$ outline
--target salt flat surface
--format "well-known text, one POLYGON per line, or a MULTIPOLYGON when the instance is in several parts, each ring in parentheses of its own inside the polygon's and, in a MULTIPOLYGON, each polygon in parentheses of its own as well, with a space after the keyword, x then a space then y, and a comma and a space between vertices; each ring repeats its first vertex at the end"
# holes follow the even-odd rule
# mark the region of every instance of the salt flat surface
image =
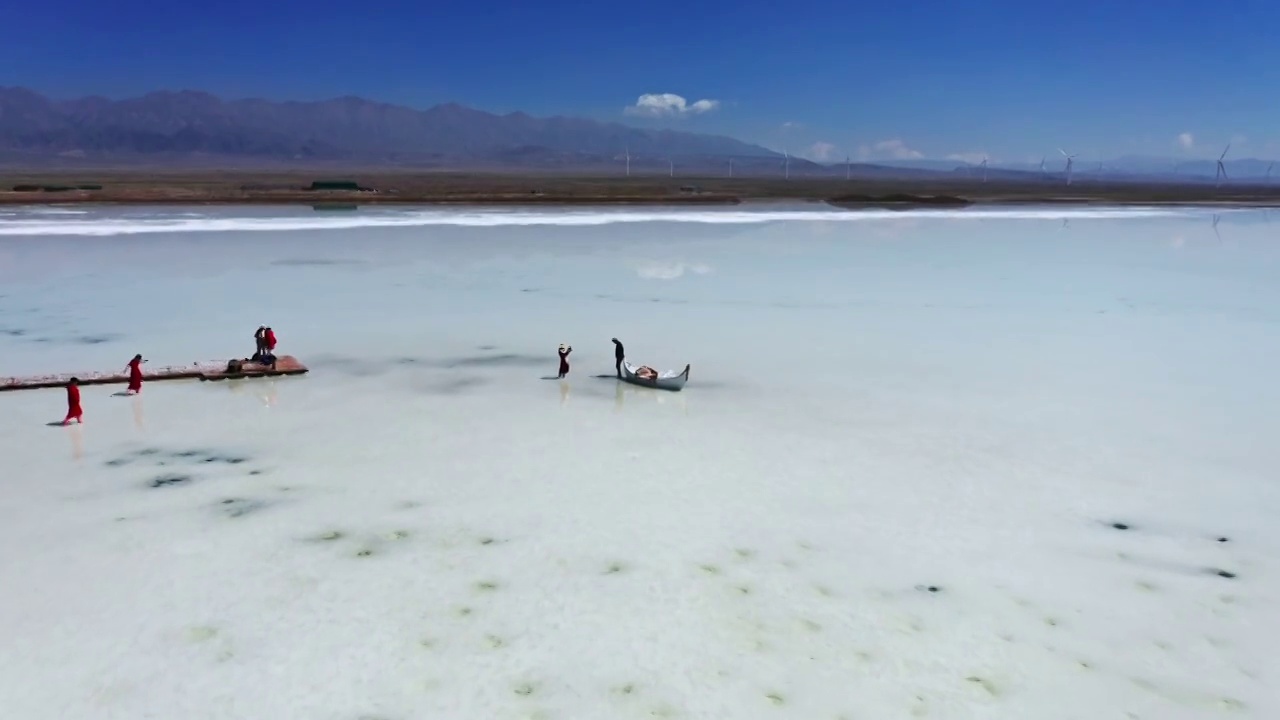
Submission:
POLYGON ((0 394, 0 707, 12 718, 338 719, 467 718, 1271 718, 1279 716, 1280 454, 1280 226, 1263 213, 1153 210, 855 213, 783 206, 757 209, 544 211, 0 208, 0 375, 119 368, 138 351, 159 365, 249 354, 253 329, 267 323, 312 373, 278 380, 150 383, 139 397, 113 397, 120 387, 85 387, 85 426, 45 427, 65 412, 61 389, 0 394), (631 362, 694 370, 684 393, 660 393, 615 382, 610 337, 623 339, 631 362), (555 381, 557 344, 574 345, 570 378, 555 381))

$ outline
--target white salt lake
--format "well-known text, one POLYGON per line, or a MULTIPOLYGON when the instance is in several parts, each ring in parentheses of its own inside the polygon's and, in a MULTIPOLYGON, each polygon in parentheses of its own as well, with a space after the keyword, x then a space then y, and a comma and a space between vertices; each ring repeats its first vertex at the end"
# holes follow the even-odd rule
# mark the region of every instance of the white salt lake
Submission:
POLYGON ((0 393, 0 703, 7 717, 382 720, 421 718, 1019 718, 1270 718, 1280 715, 1280 576, 1280 382, 1280 221, 1259 210, 1109 209, 851 213, 807 205, 698 209, 487 210, 483 209, 0 208, 0 376, 121 368, 138 351, 154 366, 250 355, 256 327, 267 323, 310 374, 271 380, 148 383, 139 397, 115 397, 121 386, 84 387, 84 426, 47 427, 66 412, 61 389, 0 393), (693 371, 680 394, 621 385, 613 377, 613 336, 635 363, 693 371), (555 380, 557 344, 574 345, 569 378, 555 380))

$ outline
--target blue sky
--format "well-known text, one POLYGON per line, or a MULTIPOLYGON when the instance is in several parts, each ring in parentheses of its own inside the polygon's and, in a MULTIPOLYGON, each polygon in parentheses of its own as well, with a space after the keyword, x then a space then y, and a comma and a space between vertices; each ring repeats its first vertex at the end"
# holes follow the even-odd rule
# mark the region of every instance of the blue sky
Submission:
POLYGON ((1280 157, 1280 2, 1261 0, 1184 1, 1002 0, 883 2, 642 2, 392 2, 225 0, 214 3, 55 0, 12 7, 0 29, 0 85, 22 85, 58 97, 94 94, 122 97, 159 89, 201 89, 227 97, 314 99, 350 95, 421 107, 452 100, 486 110, 575 115, 727 134, 799 154, 875 159, 990 155, 993 161, 1027 161, 1065 148, 1084 159, 1136 154, 1213 158, 1232 140, 1232 157, 1280 157), (667 94, 711 102, 657 118, 623 114, 642 94, 667 94))

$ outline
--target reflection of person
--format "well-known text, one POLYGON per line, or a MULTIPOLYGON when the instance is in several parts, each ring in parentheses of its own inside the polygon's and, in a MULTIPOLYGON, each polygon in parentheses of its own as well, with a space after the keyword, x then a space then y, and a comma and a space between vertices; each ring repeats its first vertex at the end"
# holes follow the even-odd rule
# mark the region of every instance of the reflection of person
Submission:
POLYGON ((83 422, 79 386, 78 378, 72 377, 66 386, 68 410, 67 414, 62 424, 67 426, 73 418, 81 425, 83 422))
POLYGON ((569 371, 568 356, 572 351, 572 347, 561 343, 558 350, 559 362, 559 367, 558 378, 562 378, 566 377, 569 371))
POLYGON ((618 379, 622 379, 622 372, 621 368, 625 355, 624 346, 616 337, 611 339, 613 344, 615 345, 615 367, 618 379))
POLYGON ((147 362, 142 358, 141 354, 137 354, 127 365, 129 372, 129 383, 126 392, 133 394, 139 393, 141 389, 143 376, 141 369, 141 363, 147 362))

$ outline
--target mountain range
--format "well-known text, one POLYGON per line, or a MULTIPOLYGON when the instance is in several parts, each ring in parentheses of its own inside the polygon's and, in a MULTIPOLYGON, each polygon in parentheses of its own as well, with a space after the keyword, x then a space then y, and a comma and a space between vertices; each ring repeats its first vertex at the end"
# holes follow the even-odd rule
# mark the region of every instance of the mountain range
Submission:
POLYGON ((700 157, 781 158, 771 150, 723 136, 633 128, 621 124, 567 117, 536 118, 520 112, 498 115, 451 103, 420 110, 350 97, 314 102, 276 102, 260 99, 224 100, 200 91, 158 92, 119 101, 98 97, 56 101, 24 88, 0 88, 0 153, 10 161, 38 162, 52 158, 113 160, 178 159, 183 156, 284 162, 331 161, 377 165, 530 166, 572 165, 631 154, 636 157, 700 157))
MULTIPOLYGON (((24 169, 149 166, 175 169, 328 165, 467 170, 625 172, 629 164, 632 174, 791 176, 913 177, 946 175, 976 177, 980 168, 953 160, 909 160, 819 164, 725 136, 638 128, 618 123, 562 116, 541 118, 518 112, 499 115, 451 103, 420 110, 350 96, 320 101, 225 100, 199 91, 162 91, 121 100, 93 97, 57 101, 26 88, 0 87, 0 165, 24 169)), ((1102 162, 1077 159, 1073 175, 1085 179, 1213 182, 1216 168, 1215 160, 1176 162, 1168 158, 1128 157, 1102 162)), ((1038 164, 994 164, 986 171, 993 179, 1062 181, 1061 157, 1047 157, 1043 173, 1038 164)), ((1241 158, 1224 163, 1231 181, 1256 182, 1270 179, 1270 161, 1241 158)))

